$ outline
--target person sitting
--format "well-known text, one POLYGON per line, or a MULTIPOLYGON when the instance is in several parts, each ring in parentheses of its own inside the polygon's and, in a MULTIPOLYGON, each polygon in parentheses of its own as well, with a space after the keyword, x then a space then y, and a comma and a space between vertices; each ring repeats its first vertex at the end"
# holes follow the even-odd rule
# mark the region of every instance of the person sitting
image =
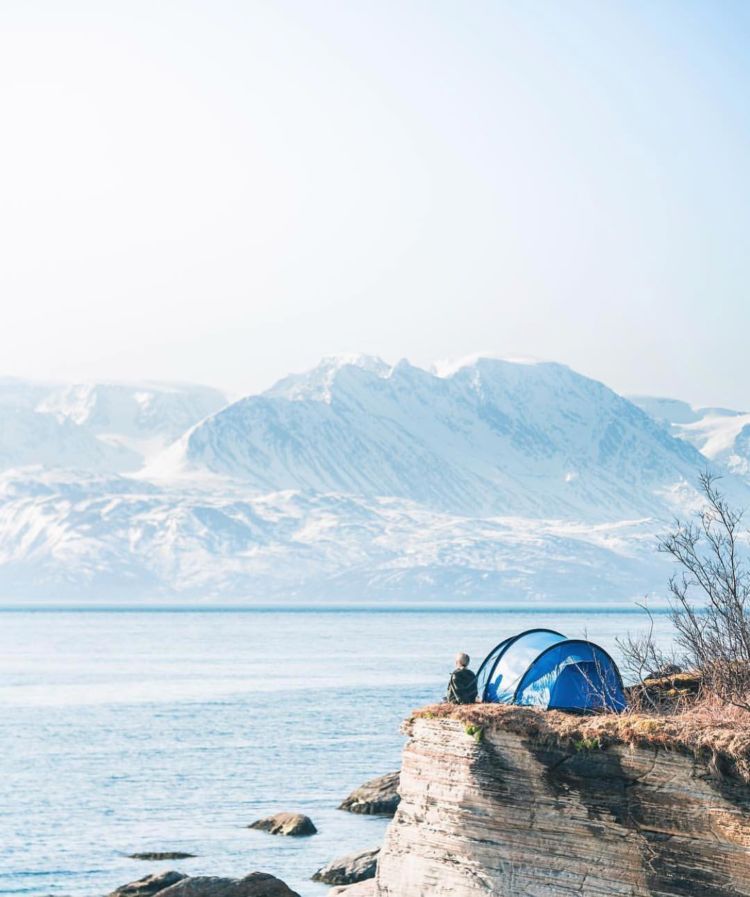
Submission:
POLYGON ((477 696, 477 683, 475 674, 468 667, 471 658, 465 653, 458 653, 455 658, 456 668, 451 675, 445 700, 450 703, 459 704, 466 704, 475 703, 477 696))

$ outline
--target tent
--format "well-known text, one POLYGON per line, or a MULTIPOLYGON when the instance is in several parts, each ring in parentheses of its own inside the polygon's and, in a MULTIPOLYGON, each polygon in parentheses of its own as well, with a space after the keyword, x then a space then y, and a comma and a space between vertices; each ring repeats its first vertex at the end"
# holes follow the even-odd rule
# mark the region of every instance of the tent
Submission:
POLYGON ((559 632, 546 629, 532 629, 504 640, 489 653, 478 670, 478 696, 485 702, 508 703, 554 709, 589 711, 605 710, 619 712, 625 709, 626 703, 621 675, 610 655, 602 648, 587 640, 567 638, 559 632))

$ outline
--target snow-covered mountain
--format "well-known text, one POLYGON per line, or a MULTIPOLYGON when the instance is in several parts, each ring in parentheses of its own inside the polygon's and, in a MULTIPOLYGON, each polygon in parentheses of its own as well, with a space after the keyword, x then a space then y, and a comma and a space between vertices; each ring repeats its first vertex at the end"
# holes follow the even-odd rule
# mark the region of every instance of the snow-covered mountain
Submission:
POLYGON ((532 600, 570 602, 625 600, 663 583, 668 570, 653 549, 653 521, 639 520, 599 524, 507 517, 478 518, 440 512, 400 499, 366 499, 353 496, 286 491, 260 495, 226 482, 223 489, 161 485, 125 477, 76 477, 59 472, 0 475, 0 597, 9 601, 32 597, 47 600, 162 600, 166 598, 270 600, 492 599, 509 602, 532 600))
POLYGON ((724 465, 728 470, 745 478, 750 477, 750 413, 715 407, 698 408, 679 400, 641 396, 634 396, 631 400, 663 426, 672 435, 690 443, 708 458, 724 465))
POLYGON ((111 383, 80 384, 62 386, 6 378, 0 381, 0 469, 38 464, 46 468, 71 468, 96 472, 121 472, 137 470, 195 423, 226 404, 226 396, 208 387, 150 383, 134 385, 111 383))
POLYGON ((376 359, 345 360, 328 359, 308 374, 288 377, 263 394, 237 401, 196 425, 155 467, 169 474, 206 471, 244 481, 252 489, 264 492, 292 489, 318 493, 336 492, 371 498, 389 496, 411 500, 437 510, 475 515, 510 514, 537 517, 559 516, 601 520, 653 514, 658 492, 690 479, 705 462, 694 448, 670 437, 647 414, 600 383, 558 364, 519 364, 484 358, 443 377, 403 362, 391 367, 376 359))
MULTIPOLYGON (((0 599, 87 600, 238 599, 465 599, 592 601, 623 600, 663 589, 670 567, 655 551, 655 534, 695 499, 693 484, 708 458, 636 405, 597 382, 557 364, 524 364, 482 358, 439 375, 404 362, 391 366, 376 358, 326 359, 311 372, 289 376, 264 393, 226 405, 221 395, 200 389, 110 386, 54 388, 0 384, 0 446, 11 446, 0 481, 0 599), (70 432, 53 457, 29 455, 30 438, 5 427, 23 413, 70 432), (97 457, 96 450, 130 452, 139 462, 97 457), (25 467, 20 444, 35 467, 25 467)), ((750 489, 737 478, 728 477, 735 496, 750 500, 750 489)))

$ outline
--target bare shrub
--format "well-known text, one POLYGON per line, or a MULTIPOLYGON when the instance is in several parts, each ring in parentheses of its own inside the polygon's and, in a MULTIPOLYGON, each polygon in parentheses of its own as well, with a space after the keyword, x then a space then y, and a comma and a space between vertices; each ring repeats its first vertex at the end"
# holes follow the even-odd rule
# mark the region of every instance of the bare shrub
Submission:
MULTIPOLYGON (((682 664, 688 669, 701 672, 704 691, 728 704, 750 712, 750 570, 741 530, 742 512, 731 508, 716 486, 716 476, 706 472, 699 477, 705 504, 692 521, 676 520, 673 531, 660 540, 659 550, 671 556, 681 568, 669 581, 671 620, 675 630, 675 643, 682 664)), ((653 641, 653 620, 649 614, 651 626, 647 635, 619 640, 626 670, 640 679, 654 667, 664 669, 675 662, 658 649, 653 641)))
MULTIPOLYGON (((637 603, 647 617, 649 625, 646 632, 635 635, 629 633, 623 638, 617 638, 616 642, 622 656, 621 666, 626 678, 635 683, 642 683, 645 679, 659 678, 666 674, 679 671, 674 651, 668 653, 658 646, 654 639, 654 617, 645 601, 637 603)), ((634 710, 660 710, 663 704, 658 695, 648 688, 630 688, 630 707, 634 710)))

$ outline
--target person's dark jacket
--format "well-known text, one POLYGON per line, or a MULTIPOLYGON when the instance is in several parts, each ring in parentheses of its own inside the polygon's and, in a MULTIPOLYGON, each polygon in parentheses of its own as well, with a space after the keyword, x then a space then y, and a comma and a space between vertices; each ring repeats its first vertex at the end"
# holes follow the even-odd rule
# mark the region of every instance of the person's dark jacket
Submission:
POLYGON ((446 701, 451 703, 460 704, 467 704, 475 702, 477 697, 477 683, 475 674, 469 669, 458 667, 451 675, 446 696, 446 701))

